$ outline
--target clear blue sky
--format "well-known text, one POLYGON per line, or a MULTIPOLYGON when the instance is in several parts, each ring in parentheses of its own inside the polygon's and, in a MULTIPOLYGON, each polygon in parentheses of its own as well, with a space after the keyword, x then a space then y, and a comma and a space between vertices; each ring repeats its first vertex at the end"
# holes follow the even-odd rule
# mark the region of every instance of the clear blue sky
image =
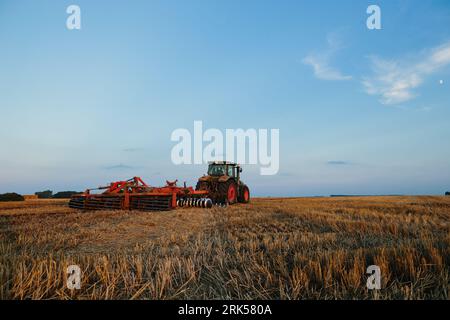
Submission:
POLYGON ((255 195, 402 194, 441 194, 450 188, 450 4, 449 0, 423 1, 259 1, 253 0, 229 1, 81 1, 0 1, 0 192, 32 193, 41 189, 78 190, 137 175, 154 185, 163 184, 164 180, 178 178, 192 184, 206 170, 205 166, 175 166, 170 161, 171 133, 176 128, 192 129, 194 120, 202 120, 205 128, 280 128, 280 173, 274 176, 259 176, 257 166, 244 166, 244 177, 255 195), (368 30, 366 8, 370 3, 381 6, 382 30, 368 30), (66 29, 66 8, 72 4, 80 5, 82 30, 66 29))

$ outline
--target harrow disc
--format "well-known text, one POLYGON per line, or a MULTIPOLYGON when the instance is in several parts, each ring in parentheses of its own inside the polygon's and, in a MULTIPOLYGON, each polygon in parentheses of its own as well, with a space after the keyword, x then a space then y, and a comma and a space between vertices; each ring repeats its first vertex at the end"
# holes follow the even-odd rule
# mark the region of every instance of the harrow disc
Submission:
POLYGON ((177 201, 177 206, 182 207, 192 207, 207 208, 211 208, 213 204, 211 199, 207 198, 186 198, 182 197, 184 198, 179 198, 177 201))

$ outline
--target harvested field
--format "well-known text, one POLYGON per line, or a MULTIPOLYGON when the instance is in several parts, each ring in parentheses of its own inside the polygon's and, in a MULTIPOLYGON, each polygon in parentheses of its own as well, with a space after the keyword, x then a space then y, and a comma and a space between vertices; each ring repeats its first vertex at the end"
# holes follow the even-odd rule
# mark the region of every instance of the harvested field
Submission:
POLYGON ((401 197, 367 197, 254 199, 251 204, 209 209, 189 208, 166 212, 113 211, 81 212, 67 207, 67 200, 31 200, 23 202, 0 203, 0 299, 449 299, 450 231, 450 197, 407 196, 401 197), (66 289, 66 267, 73 264, 79 265, 82 271, 80 291, 66 289), (367 290, 366 267, 375 264, 381 268, 382 290, 367 290))

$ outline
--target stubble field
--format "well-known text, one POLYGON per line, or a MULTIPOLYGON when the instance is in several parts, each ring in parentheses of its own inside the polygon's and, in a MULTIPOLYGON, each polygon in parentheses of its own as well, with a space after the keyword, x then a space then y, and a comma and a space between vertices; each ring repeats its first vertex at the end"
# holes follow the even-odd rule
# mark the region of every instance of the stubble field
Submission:
POLYGON ((449 299, 450 231, 450 197, 406 197, 379 197, 255 199, 248 205, 237 205, 226 208, 201 209, 193 208, 165 212, 113 211, 81 212, 68 208, 66 200, 33 200, 22 202, 0 203, 0 299, 449 299), (70 290, 66 287, 67 267, 74 264, 81 267, 81 290, 70 290), (382 290, 368 290, 366 269, 371 264, 381 268, 382 290))

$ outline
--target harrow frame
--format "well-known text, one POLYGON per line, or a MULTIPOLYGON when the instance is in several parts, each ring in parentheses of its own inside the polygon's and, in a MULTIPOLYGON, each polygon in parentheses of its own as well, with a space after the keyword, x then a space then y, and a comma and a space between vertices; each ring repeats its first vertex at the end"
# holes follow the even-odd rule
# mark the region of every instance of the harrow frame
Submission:
POLYGON ((112 182, 109 186, 105 186, 92 189, 88 189, 82 194, 72 196, 68 206, 75 209, 88 210, 135 210, 154 211, 171 210, 176 208, 179 204, 189 206, 210 207, 212 204, 211 200, 207 198, 209 192, 205 191, 197 191, 190 187, 177 187, 177 180, 171 182, 166 180, 166 186, 162 187, 152 187, 148 185, 139 177, 134 177, 128 180, 112 182), (105 190, 103 193, 97 194, 90 193, 94 190, 105 190))

